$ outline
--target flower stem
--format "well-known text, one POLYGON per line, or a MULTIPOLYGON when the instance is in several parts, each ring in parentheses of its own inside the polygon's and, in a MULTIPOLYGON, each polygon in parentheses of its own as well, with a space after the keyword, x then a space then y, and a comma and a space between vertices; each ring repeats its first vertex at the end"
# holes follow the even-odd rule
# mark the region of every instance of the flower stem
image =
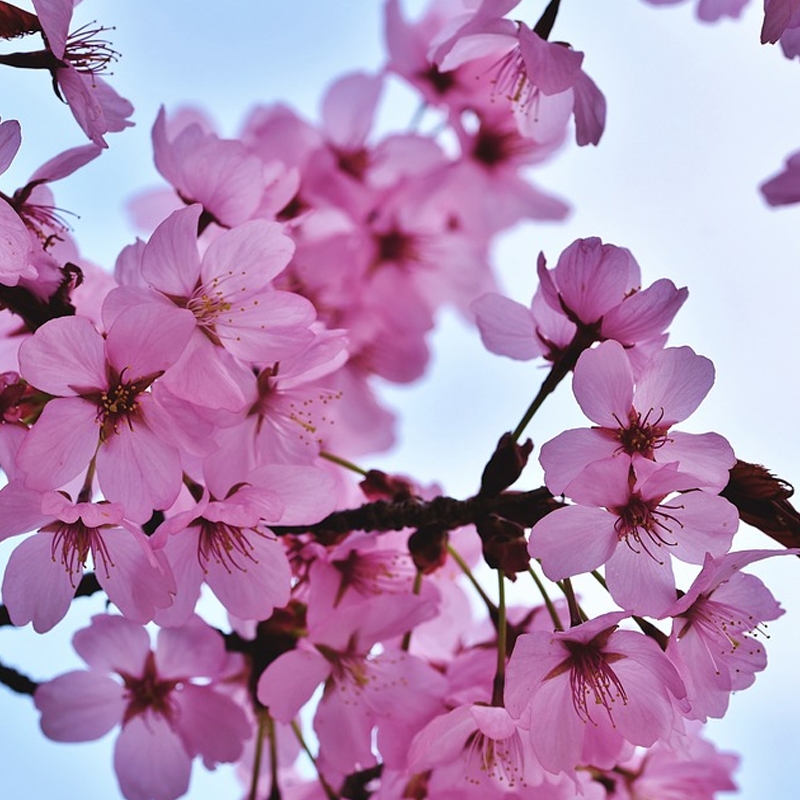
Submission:
POLYGON ((556 630, 561 631, 563 627, 553 603, 548 594, 544 585, 538 576, 537 576, 532 567, 529 566, 529 571, 541 594, 546 607, 556 630))
POLYGON ((499 596, 498 605, 497 638, 497 665, 493 683, 492 706, 503 706, 506 660, 507 638, 506 606, 505 599, 505 578, 502 570, 497 568, 498 582, 498 592, 499 596))
MULTIPOLYGON (((419 569, 416 573, 412 590, 413 595, 419 595, 421 590, 423 574, 419 569)), ((408 652, 410 645, 411 636, 413 631, 409 629, 404 635, 401 645, 401 650, 408 652)))
POLYGON ((574 593, 570 578, 566 578, 558 584, 564 593, 568 604, 570 615, 570 626, 576 626, 582 624, 586 619, 580 608, 574 593))
POLYGON ((457 551, 452 546, 448 544, 447 548, 450 555, 464 573, 480 596, 490 613, 494 616, 498 614, 498 609, 479 584, 472 573, 469 567, 457 551))
POLYGON ((328 800, 340 800, 339 796, 336 792, 330 785, 319 770, 316 759, 313 755, 304 738, 301 730, 296 720, 292 720, 291 726, 302 748, 310 760, 316 771, 320 783, 328 800))
POLYGON ((319 456, 331 462, 363 476, 367 475, 368 471, 347 460, 326 451, 321 451, 319 456))
POLYGON ((258 724, 255 747, 254 759, 249 792, 248 796, 248 800, 257 800, 258 790, 258 782, 260 774, 262 761, 264 737, 265 736, 268 717, 268 713, 264 710, 257 711, 258 720, 258 724))

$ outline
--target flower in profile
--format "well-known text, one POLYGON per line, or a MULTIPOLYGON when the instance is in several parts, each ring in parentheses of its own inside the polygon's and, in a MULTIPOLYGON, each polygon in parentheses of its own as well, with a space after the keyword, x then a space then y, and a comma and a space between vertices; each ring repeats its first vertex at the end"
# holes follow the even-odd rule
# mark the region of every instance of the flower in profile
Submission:
POLYGON ((215 683, 230 673, 236 662, 226 653, 221 635, 196 617, 185 627, 160 630, 154 651, 146 629, 119 616, 96 615, 88 628, 77 631, 73 639, 74 647, 89 669, 69 672, 39 685, 34 697, 45 736, 58 742, 90 741, 102 737, 118 724, 122 727, 114 748, 114 765, 122 794, 129 800, 173 800, 187 792, 192 759, 199 754, 208 767, 239 760, 244 742, 252 733, 245 713, 227 694, 217 690, 215 683))
POLYGON ((650 746, 660 739, 667 740, 680 725, 676 704, 685 697, 686 691, 677 671, 653 640, 639 633, 616 628, 625 614, 614 611, 562 632, 533 631, 518 638, 507 668, 505 702, 510 715, 518 720, 527 710, 532 721, 530 732, 532 746, 542 766, 549 772, 574 774, 577 763, 613 764, 627 742, 635 745, 650 746))
POLYGON ((131 103, 120 96, 97 75, 118 59, 118 54, 102 36, 108 29, 91 23, 69 32, 73 9, 73 0, 33 0, 47 48, 53 59, 50 69, 56 94, 67 102, 77 122, 89 138, 98 146, 107 147, 103 134, 122 130, 134 124, 127 119, 134 112, 131 103))
POLYGON ((753 550, 729 553, 721 558, 707 556, 702 570, 688 590, 665 614, 674 618, 673 627, 666 653, 676 665, 686 684, 687 698, 691 705, 690 717, 704 721, 708 717, 721 718, 727 710, 730 692, 749 687, 755 681, 755 674, 766 667, 767 659, 765 649, 760 639, 764 634, 765 622, 777 619, 784 611, 758 577, 739 571, 748 564, 767 558, 800 552, 796 548, 788 550, 753 550))

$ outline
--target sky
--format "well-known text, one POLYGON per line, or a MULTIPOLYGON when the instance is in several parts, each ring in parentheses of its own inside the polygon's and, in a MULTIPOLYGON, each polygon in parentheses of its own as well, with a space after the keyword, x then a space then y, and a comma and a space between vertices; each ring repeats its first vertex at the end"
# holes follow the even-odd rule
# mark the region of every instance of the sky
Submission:
MULTIPOLYGON (((718 372, 714 390, 682 429, 697 432, 715 430, 728 438, 741 459, 761 463, 800 486, 800 429, 797 424, 800 271, 797 244, 800 208, 768 209, 757 193, 757 184, 777 171, 786 155, 800 147, 800 65, 759 44, 760 3, 754 1, 740 20, 704 26, 693 17, 692 2, 660 9, 639 0, 564 0, 553 35, 587 54, 583 66, 606 95, 609 111, 606 133, 597 149, 566 145, 549 164, 536 170, 534 180, 574 206, 566 223, 523 225, 500 238, 492 254, 507 294, 526 304, 535 289, 535 259, 541 249, 552 263, 574 238, 594 235, 631 250, 641 265, 645 284, 666 276, 691 293, 670 329, 670 345, 688 345, 714 361, 718 372)), ((116 26, 108 35, 121 56, 109 81, 136 106, 136 127, 109 137, 110 148, 100 158, 56 187, 57 204, 76 213, 73 232, 85 257, 110 269, 119 250, 136 236, 125 207, 131 196, 162 183, 152 165, 149 132, 159 107, 201 106, 217 121, 221 134, 234 135, 252 104, 284 102, 314 120, 324 88, 333 77, 351 70, 377 70, 383 62, 381 4, 375 0, 268 2, 229 0, 224 5, 196 0, 137 0, 136 4, 83 1, 76 18, 116 26)), ((376 456, 368 465, 413 475, 423 483, 437 481, 453 496, 464 497, 475 491, 480 470, 501 432, 514 428, 544 375, 540 364, 511 362, 485 353, 475 331, 450 312, 443 312, 432 345, 434 356, 425 381, 400 389, 384 386, 383 395, 400 415, 398 445, 391 453, 376 456)), ((800 565, 791 557, 753 566, 788 612, 768 628, 769 667, 752 688, 733 697, 729 716, 708 726, 718 746, 743 754, 737 778, 745 799, 793 797, 795 755, 800 748, 800 709, 795 676, 800 657, 800 565)), ((4 796, 107 798, 118 796, 110 761, 113 736, 91 744, 57 745, 42 738, 31 702, 0 688, 0 765, 4 796)), ((23 123, 23 149, 1 181, 4 192, 21 185, 41 162, 84 139, 68 112, 52 95, 46 74, 0 75, 0 116, 23 123)), ((86 599, 50 634, 42 638, 27 630, 0 629, 0 659, 42 680, 81 664, 67 642, 101 605, 86 599)), ((585 424, 565 383, 527 431, 538 447, 565 427, 585 424)), ((195 768, 189 799, 240 796, 230 768, 211 775, 195 768)), ((407 128, 416 106, 399 86, 392 86, 380 122, 386 130, 407 128)), ((533 24, 546 2, 525 0, 514 15, 533 24)), ((736 549, 770 546, 763 536, 742 530, 736 549)), ((0 561, 10 553, 9 542, 0 545, 0 561)), ((527 587, 518 586, 514 596, 524 602, 527 587)), ((417 0, 403 6, 413 12, 424 6, 417 0)), ((531 486, 540 480, 532 465, 531 486)))

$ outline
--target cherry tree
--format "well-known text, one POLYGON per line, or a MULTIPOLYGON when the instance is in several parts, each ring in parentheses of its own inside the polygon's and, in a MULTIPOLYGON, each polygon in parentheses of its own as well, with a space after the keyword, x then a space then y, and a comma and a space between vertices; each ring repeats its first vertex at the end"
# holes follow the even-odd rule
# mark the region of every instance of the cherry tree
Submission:
MULTIPOLYGON (((125 39, 126 18, 96 22, 70 0, 36 0, 24 8, 0 2, 1 63, 19 92, 0 113, 0 302, 2 309, 0 546, 3 550, 0 673, 17 727, 41 731, 52 743, 103 741, 92 762, 128 800, 168 800, 201 791, 205 772, 224 764, 214 791, 236 797, 635 798, 659 793, 699 799, 750 786, 722 726, 763 686, 767 659, 791 664, 777 620, 795 599, 778 578, 796 568, 800 523, 786 479, 796 470, 790 420, 794 274, 786 271, 794 209, 768 210, 798 201, 791 126, 769 103, 781 80, 795 86, 797 3, 717 2, 671 11, 631 0, 630 8, 579 10, 568 2, 438 0, 406 5, 393 0, 342 21, 354 32, 371 20, 376 52, 371 64, 343 58, 338 75, 312 75, 313 56, 337 41, 329 29, 294 25, 296 84, 311 94, 298 108, 276 99, 280 61, 258 53, 278 39, 274 19, 202 7, 191 20, 153 6, 149 40, 125 39), (724 33, 738 38, 722 58, 753 50, 753 76, 714 78, 739 104, 735 113, 689 67, 689 42, 707 60, 724 33), (226 65, 212 38, 221 21, 261 44, 229 56, 248 76, 186 102, 191 80, 212 83, 226 65), (177 32, 203 45, 171 67, 178 89, 123 78, 137 47, 157 71, 177 32), (109 202, 121 202, 128 183, 137 193, 109 226, 109 202), (648 71, 659 42, 670 54, 662 70, 648 71), (151 160, 150 187, 139 179, 151 160)), ((85 781, 64 748, 48 745, 59 786, 85 781)), ((761 716, 790 712, 761 695, 761 716)))

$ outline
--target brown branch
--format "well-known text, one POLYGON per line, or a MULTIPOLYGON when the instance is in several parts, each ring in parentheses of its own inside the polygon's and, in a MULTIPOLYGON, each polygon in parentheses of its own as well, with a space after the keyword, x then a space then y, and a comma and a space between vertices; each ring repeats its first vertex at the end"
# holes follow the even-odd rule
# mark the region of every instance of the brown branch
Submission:
POLYGON ((534 490, 525 492, 507 492, 490 496, 479 495, 463 500, 442 496, 426 502, 416 498, 397 502, 378 501, 355 508, 334 512, 316 524, 304 526, 269 526, 276 535, 311 533, 315 534, 344 533, 355 531, 381 532, 401 530, 407 528, 437 527, 448 530, 474 523, 492 514, 520 523, 529 528, 545 515, 561 505, 544 486, 534 490))

